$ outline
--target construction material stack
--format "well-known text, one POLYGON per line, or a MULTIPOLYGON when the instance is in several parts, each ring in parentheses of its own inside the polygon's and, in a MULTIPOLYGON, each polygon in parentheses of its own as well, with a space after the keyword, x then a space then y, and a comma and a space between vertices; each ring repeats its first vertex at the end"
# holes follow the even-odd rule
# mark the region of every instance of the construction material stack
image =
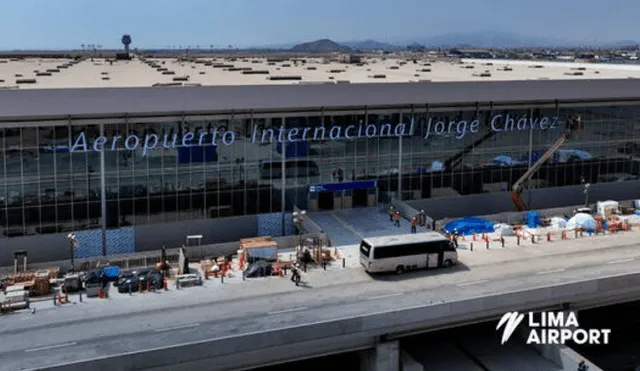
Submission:
POLYGON ((10 274, 6 279, 6 284, 9 288, 14 285, 21 285, 24 289, 29 291, 31 296, 38 296, 50 294, 51 288, 51 280, 55 281, 59 275, 59 268, 50 268, 46 270, 16 272, 18 273, 10 274))

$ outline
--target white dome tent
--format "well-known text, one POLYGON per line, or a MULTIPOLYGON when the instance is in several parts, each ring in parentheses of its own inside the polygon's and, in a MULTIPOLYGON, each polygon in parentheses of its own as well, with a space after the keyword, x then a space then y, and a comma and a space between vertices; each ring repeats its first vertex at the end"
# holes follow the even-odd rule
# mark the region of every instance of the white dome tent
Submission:
POLYGON ((590 215, 585 213, 576 213, 572 218, 567 221, 566 226, 567 229, 576 229, 578 228, 588 230, 595 230, 598 224, 594 218, 590 215))

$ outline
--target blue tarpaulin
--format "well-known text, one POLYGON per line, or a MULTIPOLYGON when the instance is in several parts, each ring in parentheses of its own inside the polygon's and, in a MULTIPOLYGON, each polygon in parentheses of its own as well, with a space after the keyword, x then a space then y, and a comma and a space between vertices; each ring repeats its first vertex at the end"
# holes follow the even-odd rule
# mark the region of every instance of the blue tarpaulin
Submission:
POLYGON ((490 233, 494 232, 494 224, 490 221, 474 217, 467 217, 460 219, 456 220, 449 223, 443 228, 446 233, 454 233, 456 230, 458 234, 464 235, 468 235, 482 233, 490 233))

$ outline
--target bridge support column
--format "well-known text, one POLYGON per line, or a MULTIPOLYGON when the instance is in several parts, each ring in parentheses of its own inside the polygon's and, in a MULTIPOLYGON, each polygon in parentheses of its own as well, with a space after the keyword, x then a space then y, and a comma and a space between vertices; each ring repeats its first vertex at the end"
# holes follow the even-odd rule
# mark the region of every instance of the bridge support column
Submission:
POLYGON ((369 350, 361 351, 360 356, 360 367, 361 371, 400 371, 400 346, 398 340, 395 341, 385 342, 377 344, 375 348, 369 350))

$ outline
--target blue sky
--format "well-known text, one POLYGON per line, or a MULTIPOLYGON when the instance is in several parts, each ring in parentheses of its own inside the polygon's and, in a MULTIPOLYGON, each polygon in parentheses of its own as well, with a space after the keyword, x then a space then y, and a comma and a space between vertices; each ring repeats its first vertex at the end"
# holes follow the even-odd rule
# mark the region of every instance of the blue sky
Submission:
POLYGON ((120 0, 1 0, 0 49, 46 49, 77 48, 82 44, 102 45, 106 48, 120 47, 120 36, 124 33, 132 34, 133 47, 148 48, 186 45, 249 46, 287 43, 325 38, 341 41, 373 39, 381 41, 402 41, 457 32, 500 31, 547 38, 554 37, 571 41, 603 42, 640 39, 639 0, 395 0, 120 0))

